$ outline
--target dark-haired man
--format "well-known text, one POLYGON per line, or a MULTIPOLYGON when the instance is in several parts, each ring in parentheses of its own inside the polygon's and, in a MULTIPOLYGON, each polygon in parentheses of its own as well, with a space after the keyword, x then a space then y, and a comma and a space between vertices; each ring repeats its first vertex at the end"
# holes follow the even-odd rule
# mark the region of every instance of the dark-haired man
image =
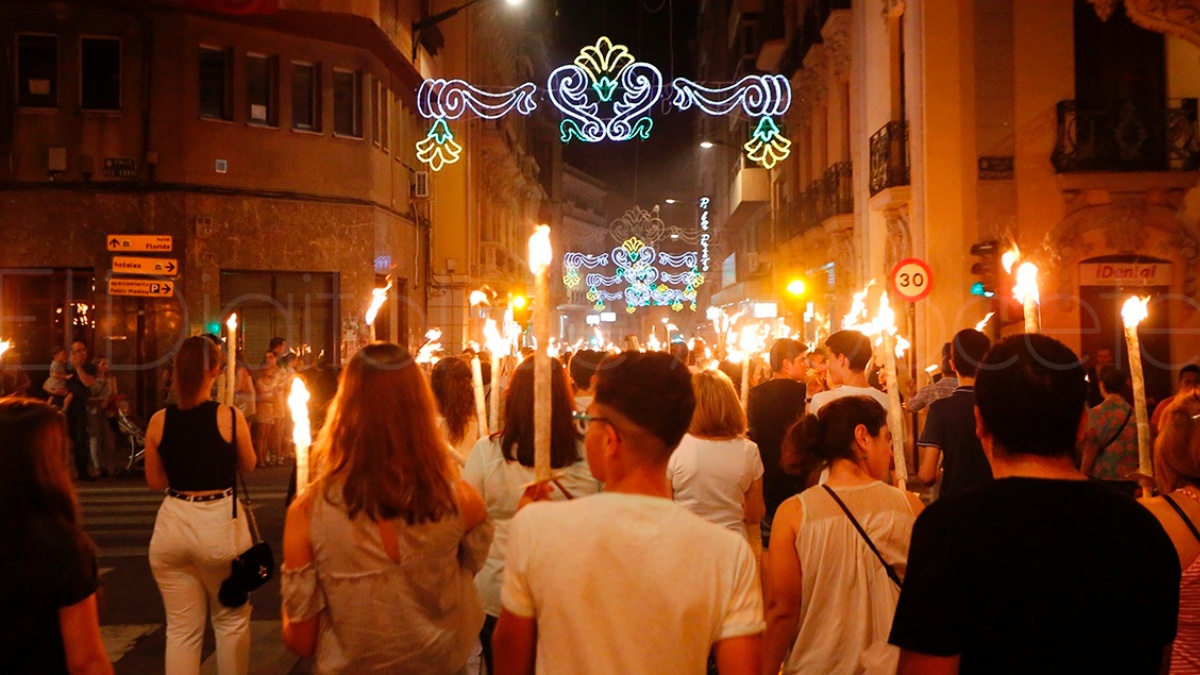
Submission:
POLYGON ((887 394, 870 386, 865 370, 872 357, 873 349, 870 339, 860 332, 853 330, 842 330, 831 334, 825 343, 828 353, 828 376, 835 388, 813 395, 807 411, 815 416, 826 403, 842 397, 864 395, 869 396, 877 401, 887 410, 890 405, 887 394))
POLYGON ((788 338, 780 338, 773 343, 770 350, 770 364, 775 376, 749 390, 747 399, 748 437, 758 445, 764 469, 763 480, 763 493, 766 510, 761 525, 764 552, 768 548, 771 525, 775 511, 782 502, 803 489, 802 480, 784 473, 781 464, 781 447, 784 436, 789 427, 804 414, 807 394, 807 377, 809 365, 805 357, 807 349, 802 342, 788 338))
POLYGON ((571 356, 568 368, 576 410, 581 412, 586 410, 594 396, 595 378, 600 365, 606 356, 604 352, 589 350, 580 350, 571 356))
POLYGON ((992 347, 980 365, 976 381, 976 429, 997 480, 935 503, 925 510, 914 526, 907 570, 889 641, 902 648, 898 674, 977 672, 1000 673, 1158 673, 1175 635, 1181 565, 1172 543, 1154 517, 1135 502, 1087 479, 1074 467, 1075 441, 1083 420, 1088 384, 1076 354, 1047 335, 1027 334, 1006 338, 992 347))
POLYGON ((761 666, 762 601, 754 557, 743 536, 704 520, 672 501, 666 470, 669 458, 688 427, 695 403, 688 368, 666 353, 626 353, 606 361, 599 372, 595 396, 585 416, 587 460, 594 476, 605 483, 605 493, 571 501, 533 504, 521 510, 511 522, 502 599, 503 610, 492 640, 497 674, 527 674, 536 673, 690 674, 704 672, 710 650, 714 652, 720 673, 759 673, 761 666))
POLYGON ((1180 370, 1178 378, 1178 386, 1176 394, 1166 398, 1156 406, 1151 417, 1151 429, 1157 432, 1162 417, 1166 410, 1178 397, 1187 395, 1200 387, 1200 365, 1190 364, 1185 366, 1180 370))
POLYGON ((992 480, 992 471, 975 431, 975 399, 974 386, 977 369, 990 346, 990 339, 980 331, 966 329, 956 333, 950 345, 949 367, 957 377, 958 385, 949 396, 932 403, 918 444, 921 448, 919 477, 925 484, 936 482, 939 457, 943 457, 943 480, 938 498, 949 497, 992 480))

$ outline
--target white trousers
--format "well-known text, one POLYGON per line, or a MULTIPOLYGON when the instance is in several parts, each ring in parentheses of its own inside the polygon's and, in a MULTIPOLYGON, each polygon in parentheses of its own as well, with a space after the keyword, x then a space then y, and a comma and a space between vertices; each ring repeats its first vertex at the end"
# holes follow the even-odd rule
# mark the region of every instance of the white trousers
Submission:
POLYGON ((251 546, 252 541, 243 505, 239 504, 237 521, 232 519, 232 497, 198 504, 166 496, 159 510, 149 548, 150 567, 163 598, 166 617, 165 675, 199 675, 206 616, 210 613, 216 641, 216 655, 220 675, 245 675, 249 669, 251 603, 238 608, 226 608, 218 600, 219 587, 230 573, 230 561, 251 546))

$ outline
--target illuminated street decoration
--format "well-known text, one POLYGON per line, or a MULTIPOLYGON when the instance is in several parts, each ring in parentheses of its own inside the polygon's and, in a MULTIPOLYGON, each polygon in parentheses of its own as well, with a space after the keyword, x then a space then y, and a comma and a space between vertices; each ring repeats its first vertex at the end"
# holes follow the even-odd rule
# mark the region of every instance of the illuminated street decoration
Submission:
POLYGON ((433 171, 438 171, 445 165, 454 163, 458 161, 463 150, 462 146, 455 141, 453 135, 444 119, 439 118, 435 122, 425 138, 417 143, 417 155, 419 160, 429 165, 433 171))
MULTIPOLYGON (((792 96, 789 79, 782 75, 748 75, 727 86, 710 86, 678 77, 666 88, 662 72, 654 65, 636 60, 625 45, 615 45, 608 37, 600 37, 595 44, 584 47, 571 63, 552 70, 541 92, 564 117, 559 126, 561 142, 569 143, 572 139, 588 143, 648 139, 654 124, 650 112, 669 91, 672 106, 681 111, 695 107, 712 116, 738 114, 759 120, 751 137, 743 146, 749 159, 769 169, 790 154, 790 141, 784 138, 773 118, 782 117, 790 107, 792 96)), ((417 144, 419 159, 435 171, 458 160, 463 148, 456 143, 445 122, 469 115, 486 119, 498 119, 510 113, 530 115, 537 107, 538 86, 531 82, 492 93, 460 79, 435 78, 423 81, 417 93, 417 109, 424 118, 436 120, 428 135, 417 144)))
POLYGON ((636 61, 625 45, 615 45, 606 37, 601 37, 595 45, 583 48, 573 63, 561 66, 550 73, 547 83, 548 96, 557 109, 566 117, 560 125, 560 138, 565 144, 574 138, 584 142, 625 141, 635 138, 648 139, 654 122, 648 114, 661 95, 664 80, 661 72, 651 64, 636 61), (623 92, 620 98, 614 98, 618 88, 623 92), (602 112, 601 104, 608 112, 602 112))
POLYGON ((697 252, 687 252, 677 255, 673 255, 663 252, 658 254, 658 262, 663 265, 671 267, 684 267, 693 268, 697 266, 698 260, 697 252))
POLYGON ((537 105, 533 97, 538 87, 532 83, 525 83, 511 90, 497 93, 483 91, 460 79, 439 79, 424 80, 417 94, 417 108, 420 115, 428 119, 458 119, 468 111, 481 118, 488 119, 497 119, 514 110, 522 115, 528 115, 536 109, 537 105))
POLYGON ((766 169, 771 169, 775 164, 789 156, 791 142, 780 134, 779 128, 770 117, 762 117, 750 140, 743 146, 749 159, 761 165, 766 169))
POLYGON ((607 253, 596 255, 592 255, 575 252, 569 252, 564 255, 564 265, 572 267, 585 267, 589 269, 594 269, 608 265, 609 260, 609 254, 607 253))
POLYGON ((580 277, 578 267, 564 266, 563 284, 569 289, 574 289, 580 282, 580 277))
POLYGON ((709 249, 710 235, 709 230, 710 226, 709 211, 709 206, 711 202, 710 197, 702 197, 699 204, 701 212, 700 219, 700 223, 701 235, 700 239, 701 249, 701 271, 708 272, 710 265, 710 253, 709 249))
POLYGON ((749 117, 783 116, 789 109, 792 95, 790 83, 786 75, 776 74, 772 75, 747 75, 733 85, 720 88, 710 88, 685 78, 677 78, 671 83, 675 93, 673 105, 680 110, 688 110, 693 104, 708 115, 721 116, 731 114, 739 108, 749 117))

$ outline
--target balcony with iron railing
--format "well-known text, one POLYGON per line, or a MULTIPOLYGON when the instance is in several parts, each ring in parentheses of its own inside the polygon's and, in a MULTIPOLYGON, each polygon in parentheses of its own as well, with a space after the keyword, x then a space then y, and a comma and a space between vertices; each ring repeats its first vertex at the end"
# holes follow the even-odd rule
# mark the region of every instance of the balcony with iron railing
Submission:
POLYGON ((1057 104, 1057 142, 1051 158, 1057 173, 1090 172, 1137 172, 1192 171, 1200 169, 1200 129, 1197 98, 1176 100, 1162 109, 1152 109, 1128 100, 1110 109, 1081 110, 1076 101, 1062 101, 1057 104))
POLYGON ((908 150, 908 131, 907 122, 903 120, 894 120, 887 123, 870 137, 870 194, 873 196, 888 188, 910 185, 910 170, 908 150))
POLYGON ((828 219, 839 215, 853 213, 853 197, 852 164, 848 162, 839 162, 827 168, 822 177, 812 181, 795 202, 783 207, 778 215, 779 230, 786 239, 797 237, 814 228, 819 227, 828 219))

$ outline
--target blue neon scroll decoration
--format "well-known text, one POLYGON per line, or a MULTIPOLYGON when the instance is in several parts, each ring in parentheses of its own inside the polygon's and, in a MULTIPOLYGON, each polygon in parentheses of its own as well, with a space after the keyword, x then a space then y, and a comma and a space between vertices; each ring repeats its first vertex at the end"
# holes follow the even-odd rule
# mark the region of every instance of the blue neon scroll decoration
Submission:
POLYGON ((565 266, 572 267, 585 267, 589 269, 593 269, 607 265, 609 261, 609 254, 607 253, 593 255, 576 252, 568 252, 564 254, 563 262, 565 266))
POLYGON ((607 287, 615 286, 625 282, 625 276, 620 268, 615 275, 609 276, 597 273, 591 273, 586 276, 585 283, 590 287, 598 287, 602 286, 607 287))
POLYGON ((468 112, 485 119, 497 119, 515 110, 518 114, 528 115, 536 109, 537 104, 534 98, 537 88, 534 83, 525 83, 511 90, 493 93, 482 90, 460 79, 425 79, 417 93, 417 107, 419 114, 428 119, 458 119, 468 112))

